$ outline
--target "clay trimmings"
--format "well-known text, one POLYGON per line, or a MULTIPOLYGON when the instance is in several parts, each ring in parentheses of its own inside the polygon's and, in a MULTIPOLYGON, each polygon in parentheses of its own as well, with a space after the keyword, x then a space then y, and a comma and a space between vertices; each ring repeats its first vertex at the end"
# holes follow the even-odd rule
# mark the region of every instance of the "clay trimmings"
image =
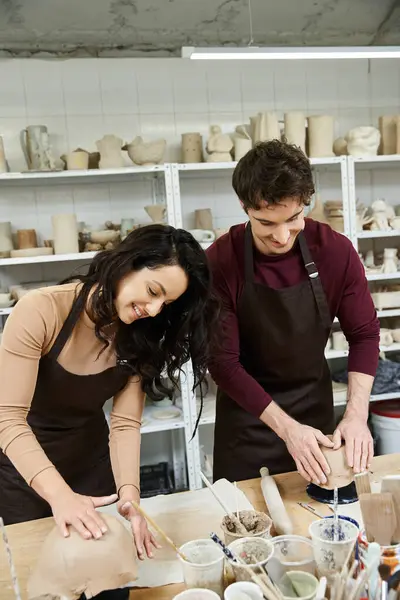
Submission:
POLYGON ((132 536, 119 519, 106 514, 102 514, 109 531, 98 540, 85 540, 71 527, 69 538, 64 538, 57 528, 53 529, 44 541, 37 563, 28 581, 27 591, 29 600, 77 600, 84 592, 88 599, 106 590, 115 589, 125 586, 137 578, 136 553, 134 542, 132 536))
MULTIPOLYGON (((270 521, 268 516, 263 513, 252 511, 239 511, 239 521, 250 535, 256 535, 265 531, 268 527, 270 521)), ((230 515, 226 515, 222 522, 223 526, 231 533, 241 533, 237 531, 236 519, 230 515)))

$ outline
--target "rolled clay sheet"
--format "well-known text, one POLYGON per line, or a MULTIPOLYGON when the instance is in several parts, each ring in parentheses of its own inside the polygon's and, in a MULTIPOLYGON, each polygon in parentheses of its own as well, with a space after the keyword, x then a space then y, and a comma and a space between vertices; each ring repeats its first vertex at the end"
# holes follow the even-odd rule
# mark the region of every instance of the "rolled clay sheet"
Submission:
POLYGON ((136 553, 132 537, 123 524, 118 518, 105 514, 103 516, 109 530, 98 540, 85 540, 71 526, 70 536, 66 538, 62 536, 57 527, 53 529, 44 541, 37 563, 30 576, 27 588, 28 600, 41 600, 45 598, 62 598, 62 600, 77 600, 84 593, 88 599, 106 590, 117 589, 135 580, 137 576, 136 553))

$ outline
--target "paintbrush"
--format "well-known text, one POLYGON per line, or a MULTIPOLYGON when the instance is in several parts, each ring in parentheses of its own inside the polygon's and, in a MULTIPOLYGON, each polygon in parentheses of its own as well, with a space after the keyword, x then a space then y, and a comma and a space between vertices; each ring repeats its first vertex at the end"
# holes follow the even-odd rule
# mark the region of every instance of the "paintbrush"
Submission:
POLYGON ((187 558, 175 544, 162 528, 158 526, 152 518, 146 514, 146 513, 135 501, 131 500, 131 503, 134 507, 148 522, 165 540, 174 550, 181 558, 187 562, 191 562, 187 558))
POLYGON ((200 470, 200 476, 202 480, 206 486, 211 492, 215 498, 221 506, 226 514, 230 516, 236 528, 236 533, 241 534, 239 535, 244 535, 248 534, 248 530, 245 527, 236 516, 233 511, 232 511, 226 506, 224 502, 213 487, 204 474, 200 470))
POLYGON ((2 535, 5 547, 7 554, 10 571, 13 589, 15 594, 16 600, 22 600, 16 571, 8 538, 7 532, 3 520, 0 516, 0 527, 2 531, 2 535))

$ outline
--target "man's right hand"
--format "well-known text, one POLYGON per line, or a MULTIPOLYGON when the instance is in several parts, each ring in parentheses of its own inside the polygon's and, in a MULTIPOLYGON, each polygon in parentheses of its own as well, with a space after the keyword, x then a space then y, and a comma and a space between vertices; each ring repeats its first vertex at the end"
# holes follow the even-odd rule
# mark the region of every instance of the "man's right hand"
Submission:
POLYGON ((298 471, 307 481, 312 482, 318 485, 325 484, 327 480, 326 476, 329 475, 330 471, 328 464, 320 448, 320 444, 333 449, 334 443, 318 429, 292 421, 281 438, 285 441, 288 450, 295 462, 298 471))

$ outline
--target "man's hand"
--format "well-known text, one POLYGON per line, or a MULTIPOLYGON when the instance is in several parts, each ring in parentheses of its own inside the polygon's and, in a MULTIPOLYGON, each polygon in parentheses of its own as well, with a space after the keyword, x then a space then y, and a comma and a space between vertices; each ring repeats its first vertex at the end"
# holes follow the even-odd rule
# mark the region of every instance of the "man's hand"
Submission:
POLYGON ((374 450, 372 437, 366 421, 359 417, 346 414, 336 429, 333 438, 334 448, 339 449, 344 439, 346 456, 349 467, 353 468, 354 473, 360 473, 370 468, 374 450))
POLYGON ((330 472, 328 464, 319 446, 322 445, 333 449, 333 442, 319 430, 293 421, 287 429, 282 437, 286 444, 289 452, 295 461, 298 471, 307 481, 315 483, 318 485, 326 483, 327 479, 326 477, 330 472))

